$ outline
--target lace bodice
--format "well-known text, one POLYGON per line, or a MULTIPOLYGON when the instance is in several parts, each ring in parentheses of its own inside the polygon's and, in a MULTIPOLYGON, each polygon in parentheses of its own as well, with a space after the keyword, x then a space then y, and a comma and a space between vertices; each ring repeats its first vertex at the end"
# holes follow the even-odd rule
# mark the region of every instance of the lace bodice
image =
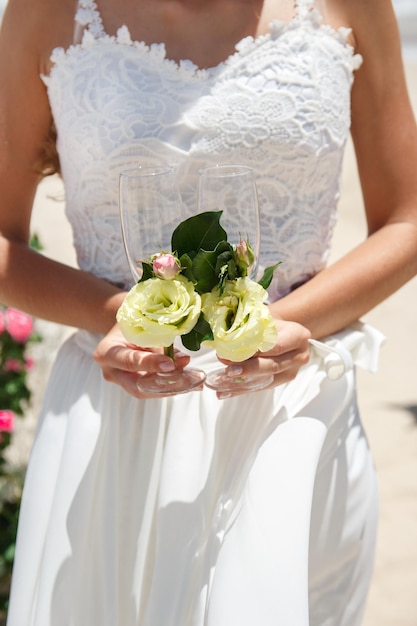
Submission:
POLYGON ((118 212, 118 172, 146 160, 164 160, 176 166, 182 196, 189 215, 196 211, 197 171, 202 166, 223 162, 245 163, 255 166, 261 210, 262 249, 261 264, 266 265, 281 260, 282 264, 271 286, 271 298, 279 297, 323 268, 329 255, 332 231, 335 222, 343 153, 350 126, 350 92, 354 70, 361 61, 347 42, 348 29, 335 30, 323 23, 311 0, 298 0, 295 17, 289 22, 273 21, 267 35, 242 40, 228 59, 212 69, 202 71, 189 61, 177 63, 166 58, 164 44, 147 45, 132 41, 127 26, 121 27, 115 37, 105 34, 96 4, 91 0, 81 0, 76 19, 84 29, 82 41, 65 50, 54 49, 52 70, 45 80, 58 133, 58 148, 66 191, 66 211, 73 230, 78 261, 81 268, 114 282, 129 285, 132 281, 122 243, 118 212))

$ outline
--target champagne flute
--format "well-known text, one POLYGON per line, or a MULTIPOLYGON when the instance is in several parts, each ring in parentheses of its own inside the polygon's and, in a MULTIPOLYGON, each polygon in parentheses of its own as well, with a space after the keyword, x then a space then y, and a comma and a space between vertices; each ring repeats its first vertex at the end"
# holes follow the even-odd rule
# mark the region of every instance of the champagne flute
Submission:
MULTIPOLYGON (((148 262, 152 255, 165 251, 170 251, 171 234, 183 217, 182 203, 173 168, 167 165, 157 165, 155 166, 142 166, 121 173, 119 181, 119 205, 122 235, 126 254, 131 272, 136 283, 142 277, 142 261, 148 262)), ((164 396, 185 393, 202 385, 206 376, 203 371, 189 368, 166 373, 150 373, 139 377, 137 387, 145 393, 164 396)), ((174 359, 173 346, 163 349, 174 359)))
MULTIPOLYGON (((255 280, 258 267, 260 243, 260 218, 255 176, 253 168, 245 165, 235 164, 223 164, 204 168, 199 171, 198 194, 198 203, 199 211, 222 211, 221 223, 228 235, 228 242, 237 247, 243 240, 249 242, 254 254, 253 262, 248 268, 248 276, 255 280)), ((226 368, 221 368, 208 374, 205 383, 210 388, 226 393, 237 391, 250 391, 265 388, 273 382, 273 375, 267 374, 236 376, 228 376, 226 368)))
POLYGON ((249 241, 254 253, 254 260, 248 269, 248 277, 255 279, 258 267, 260 243, 260 218, 255 176, 253 168, 245 165, 223 164, 199 169, 198 194, 198 203, 199 211, 222 211, 221 223, 228 235, 228 240, 234 247, 242 241, 249 241))

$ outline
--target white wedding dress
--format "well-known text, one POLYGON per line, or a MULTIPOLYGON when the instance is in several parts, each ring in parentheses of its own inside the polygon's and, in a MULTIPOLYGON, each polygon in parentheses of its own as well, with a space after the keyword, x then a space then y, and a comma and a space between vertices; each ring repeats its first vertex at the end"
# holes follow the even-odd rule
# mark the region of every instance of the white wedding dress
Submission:
MULTIPOLYGON (((311 359, 292 383, 220 402, 211 390, 140 402, 105 380, 91 356, 99 337, 79 330, 61 348, 48 385, 28 469, 22 507, 7 626, 338 626, 360 625, 373 564, 377 503, 375 473, 355 401, 355 365, 374 370, 381 337, 374 329, 360 323, 311 347, 311 359)), ((271 300, 284 295, 326 266, 336 214, 343 153, 350 126, 350 88, 360 60, 347 42, 348 31, 325 26, 310 0, 297 0, 294 18, 287 23, 273 21, 268 35, 241 40, 234 54, 215 68, 200 70, 187 60, 178 64, 166 58, 164 46, 132 42, 126 25, 114 37, 106 34, 95 2, 82 0, 76 20, 82 39, 67 50, 54 50, 52 70, 45 80, 58 133, 58 147, 66 190, 66 207, 81 268, 125 287, 132 283, 121 240, 118 212, 118 172, 141 162, 166 161, 174 164, 188 213, 196 211, 196 172, 200 166, 220 162, 248 163, 256 168, 262 217, 262 265, 283 261, 270 288, 271 300)), ((217 366, 215 355, 207 349, 193 356, 193 364, 207 370, 217 366)))

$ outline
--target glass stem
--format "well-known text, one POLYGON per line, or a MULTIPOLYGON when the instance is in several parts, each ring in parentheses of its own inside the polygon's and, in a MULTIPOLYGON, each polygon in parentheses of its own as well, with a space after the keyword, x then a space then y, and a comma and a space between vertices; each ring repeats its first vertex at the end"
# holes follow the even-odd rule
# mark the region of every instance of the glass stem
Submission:
POLYGON ((170 346, 166 347, 164 347, 164 354, 168 356, 173 360, 174 360, 174 347, 172 343, 170 346))

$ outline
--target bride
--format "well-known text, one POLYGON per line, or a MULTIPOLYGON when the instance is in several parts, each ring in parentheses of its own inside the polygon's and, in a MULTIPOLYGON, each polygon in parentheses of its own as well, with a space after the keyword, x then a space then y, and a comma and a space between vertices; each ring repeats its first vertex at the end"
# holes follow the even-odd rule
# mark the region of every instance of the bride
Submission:
POLYGON ((381 334, 358 320, 416 274, 417 266, 417 132, 405 85, 397 25, 390 0, 118 0, 9 1, 0 33, 0 300, 36 316, 77 328, 59 351, 46 391, 27 473, 21 512, 7 626, 277 626, 360 626, 372 570, 378 507, 375 471, 356 402, 355 367, 375 368, 381 334), (175 363, 160 351, 133 346, 125 341, 114 319, 130 285, 130 270, 124 254, 118 214, 118 177, 122 170, 156 160, 174 165, 187 215, 195 213, 197 171, 216 163, 241 163, 255 168, 261 211, 261 265, 282 261, 269 288, 269 306, 279 332, 276 346, 238 365, 227 362, 230 377, 270 373, 274 382, 265 390, 225 398, 207 388, 174 397, 154 398, 137 388, 140 375, 193 365, 208 372, 219 365, 215 353, 207 348, 192 355, 177 349, 175 363), (72 227, 79 270, 48 259, 28 247, 32 202, 40 177, 59 171, 64 179, 67 217, 72 227), (355 145, 369 232, 369 238, 336 263, 328 265, 339 196, 343 153, 350 131, 355 145))

